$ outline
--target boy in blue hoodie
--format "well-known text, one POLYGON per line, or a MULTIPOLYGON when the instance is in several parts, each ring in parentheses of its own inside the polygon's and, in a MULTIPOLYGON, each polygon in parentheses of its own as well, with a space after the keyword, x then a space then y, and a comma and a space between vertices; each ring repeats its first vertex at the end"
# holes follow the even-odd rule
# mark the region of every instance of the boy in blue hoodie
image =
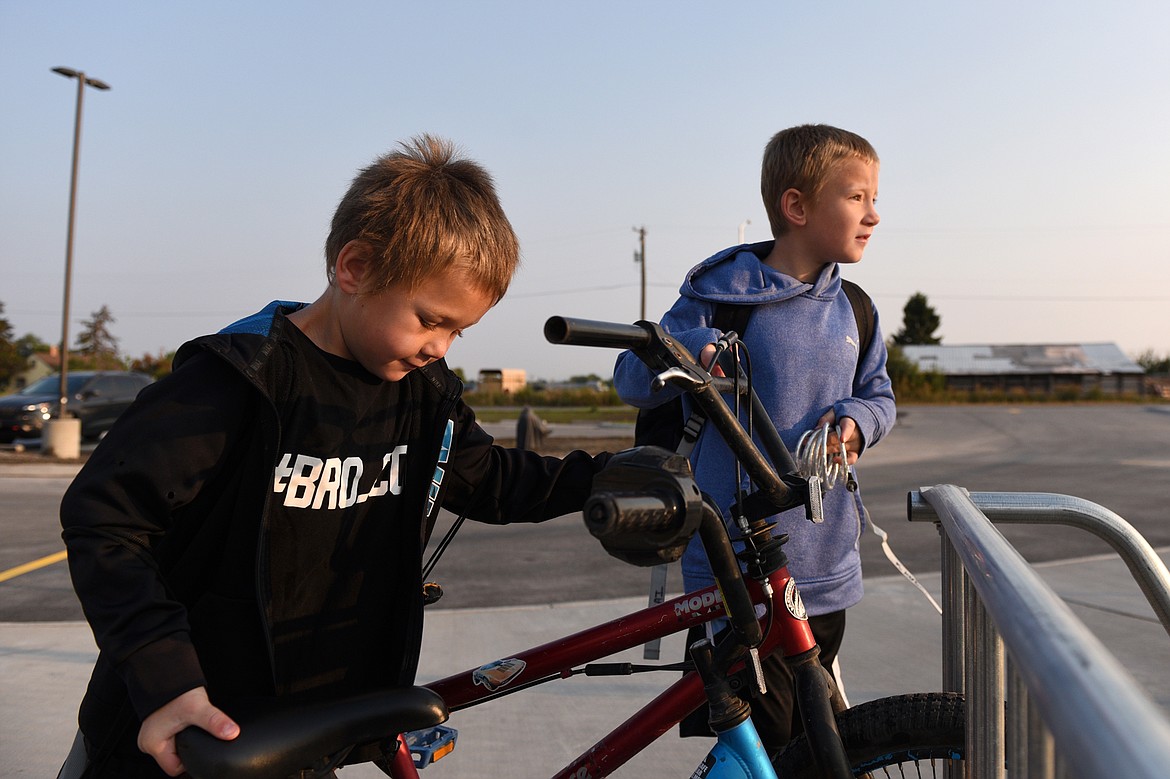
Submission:
MULTIPOLYGON (((661 320, 663 328, 693 353, 708 356, 721 333, 711 325, 718 302, 753 306, 742 339, 752 357, 754 387, 789 450, 794 450, 803 432, 829 424, 841 429, 829 439, 834 451, 843 441, 850 465, 888 432, 895 422, 895 400, 886 368, 887 353, 874 312, 873 338, 863 355, 856 317, 841 283, 840 265, 858 263, 880 218, 875 208, 880 162, 870 143, 856 134, 824 125, 802 125, 778 132, 765 147, 760 188, 775 240, 723 250, 688 271, 677 301, 661 320)), ((798 508, 776 517, 776 533, 788 533, 789 570, 798 581, 825 668, 832 666, 843 637, 846 610, 862 598, 859 540, 865 520, 860 492, 837 489, 824 493, 825 523, 814 526, 798 508)), ((751 700, 753 720, 769 752, 775 754, 801 729, 793 701, 791 675, 776 655, 763 663, 768 695, 751 700)), ((731 452, 712 426, 707 426, 690 456, 698 484, 726 510, 734 502, 736 471, 731 452)), ((657 406, 678 393, 651 390, 651 371, 627 351, 616 360, 615 387, 624 401, 640 409, 657 406)), ((711 585, 714 578, 697 537, 683 554, 682 569, 687 592, 711 585)), ((703 735, 707 726, 689 719, 683 723, 682 735, 703 735)))

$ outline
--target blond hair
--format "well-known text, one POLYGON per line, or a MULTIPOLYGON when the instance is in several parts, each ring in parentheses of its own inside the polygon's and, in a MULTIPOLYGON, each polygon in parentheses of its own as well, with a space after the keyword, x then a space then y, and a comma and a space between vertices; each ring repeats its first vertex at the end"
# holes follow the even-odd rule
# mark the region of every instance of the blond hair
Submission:
POLYGON ((870 143, 857 134, 824 124, 807 124, 786 129, 776 133, 765 147, 761 173, 761 192, 774 238, 786 233, 789 226, 780 209, 781 196, 789 189, 796 189, 814 203, 821 192, 830 172, 841 162, 849 158, 877 164, 879 158, 870 143))
POLYGON ((463 271, 484 291, 498 300, 505 294, 519 262, 519 242, 500 204, 491 175, 476 162, 460 157, 451 142, 425 134, 400 144, 398 150, 381 156, 358 174, 337 208, 325 248, 328 278, 333 283, 338 255, 349 241, 363 241, 372 247, 376 258, 363 282, 362 293, 376 292, 394 284, 404 284, 413 291, 426 278, 454 269, 463 271))

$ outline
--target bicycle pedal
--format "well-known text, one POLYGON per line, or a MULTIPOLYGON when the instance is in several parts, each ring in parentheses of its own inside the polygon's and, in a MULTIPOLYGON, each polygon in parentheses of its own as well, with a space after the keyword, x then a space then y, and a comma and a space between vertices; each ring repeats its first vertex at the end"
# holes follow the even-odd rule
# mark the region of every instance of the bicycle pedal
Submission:
POLYGON ((757 691, 761 695, 767 694, 767 689, 759 654, 758 649, 754 647, 749 649, 749 656, 753 675, 757 691))
POLYGON ((457 736, 457 730, 448 726, 439 725, 429 728, 403 734, 403 738, 416 768, 424 768, 450 753, 454 749, 457 736))
POLYGON ((817 476, 813 476, 808 478, 808 501, 806 513, 806 517, 815 524, 819 524, 824 523, 822 480, 817 476))

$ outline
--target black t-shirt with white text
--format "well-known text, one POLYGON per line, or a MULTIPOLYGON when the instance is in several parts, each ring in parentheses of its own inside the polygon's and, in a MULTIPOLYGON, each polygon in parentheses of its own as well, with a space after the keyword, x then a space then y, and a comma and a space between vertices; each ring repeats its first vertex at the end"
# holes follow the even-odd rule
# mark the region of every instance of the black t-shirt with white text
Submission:
MULTIPOLYGON (((408 382, 387 382, 372 375, 359 364, 322 351, 292 325, 287 328, 296 356, 295 385, 280 409, 282 435, 267 516, 269 589, 277 691, 288 695, 358 691, 380 683, 393 684, 402 658, 380 656, 371 649, 401 643, 388 640, 407 597, 417 597, 417 567, 393 564, 402 555, 388 553, 412 545, 420 558, 418 518, 402 516, 400 495, 411 474, 410 455, 405 443, 416 431, 408 382)), ((426 466, 413 463, 415 472, 426 466)))

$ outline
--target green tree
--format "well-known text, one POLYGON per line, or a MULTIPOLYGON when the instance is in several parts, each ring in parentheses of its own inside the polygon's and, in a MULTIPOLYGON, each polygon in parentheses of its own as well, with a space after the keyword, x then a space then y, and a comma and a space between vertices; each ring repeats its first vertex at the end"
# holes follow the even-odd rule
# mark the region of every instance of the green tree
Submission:
POLYGON ((1143 368, 1148 374, 1163 373, 1170 373, 1170 355, 1159 357, 1150 348, 1136 358, 1135 362, 1143 368))
POLYGON ((171 373, 173 362, 176 352, 164 353, 160 351, 157 355, 144 354, 140 357, 129 359, 127 366, 130 370, 144 373, 158 380, 171 373))
POLYGON ((118 349, 118 340, 111 334, 110 325, 116 322, 107 306, 103 305, 99 310, 91 314, 91 319, 82 321, 82 330, 78 335, 75 350, 82 362, 95 369, 113 369, 122 367, 118 349))
POLYGON ((921 371, 915 362, 906 356, 900 345, 889 343, 886 368, 896 397, 900 402, 913 401, 927 401, 942 398, 946 392, 946 379, 938 370, 921 371))
POLYGON ((52 347, 38 337, 32 334, 26 334, 15 341, 18 349, 21 355, 27 358, 35 354, 49 352, 52 347))
POLYGON ((0 387, 6 386, 13 378, 27 367, 29 362, 28 355, 21 353, 19 343, 13 337, 14 332, 11 324, 4 315, 4 304, 0 301, 0 387))
POLYGON ((942 322, 939 315, 928 303, 926 296, 917 291, 908 301, 903 310, 904 314, 903 328, 892 337, 893 343, 899 345, 929 345, 941 343, 941 338, 933 335, 942 322))

